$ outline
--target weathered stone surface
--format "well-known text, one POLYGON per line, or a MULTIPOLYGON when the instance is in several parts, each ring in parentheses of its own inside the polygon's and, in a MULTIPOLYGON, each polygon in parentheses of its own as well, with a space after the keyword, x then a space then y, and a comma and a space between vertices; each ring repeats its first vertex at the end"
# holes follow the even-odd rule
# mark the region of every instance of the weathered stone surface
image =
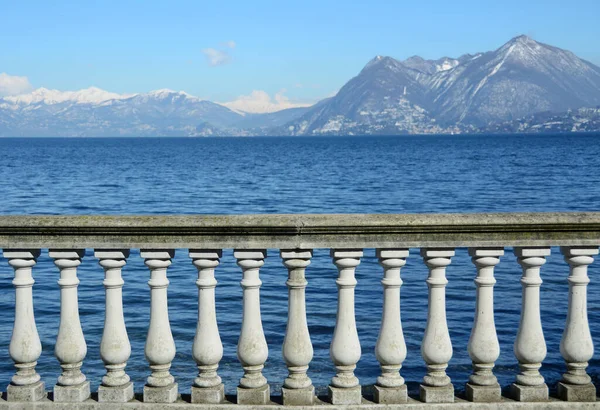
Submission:
POLYGON ((362 400, 361 385, 355 387, 347 388, 337 388, 330 385, 328 388, 328 396, 331 403, 335 405, 344 405, 361 404, 362 400))
POLYGON ((40 401, 46 397, 45 386, 44 382, 40 381, 31 385, 20 386, 9 384, 7 388, 7 401, 12 402, 27 402, 40 401))
POLYGON ((590 383, 586 385, 572 385, 560 382, 558 384, 558 395, 561 400, 572 402, 596 402, 596 389, 594 385, 590 383))
POLYGON ((467 400, 474 402, 484 403, 489 402, 497 402, 501 400, 501 388, 499 384, 494 385, 490 386, 484 386, 474 385, 470 383, 466 383, 466 390, 465 388, 467 400))
POLYGON ((192 386, 191 391, 191 403, 214 404, 218 404, 224 402, 224 384, 222 383, 215 387, 200 388, 198 387, 192 386))
POLYGON ((524 386, 514 383, 510 386, 510 393, 512 398, 517 401, 528 402, 538 402, 547 401, 549 396, 549 392, 548 387, 545 383, 539 386, 524 386))
POLYGON ((382 387, 375 385, 373 387, 374 402, 381 404, 391 404, 406 403, 408 398, 407 391, 407 386, 403 385, 399 387, 390 388, 382 387))
POLYGON ((164 387, 152 387, 145 384, 143 391, 143 398, 144 402, 155 403, 171 403, 176 401, 178 396, 178 383, 173 383, 169 385, 164 387))
POLYGON ((270 403, 270 387, 268 384, 258 388, 247 388, 237 387, 237 404, 254 405, 264 405, 270 403))
POLYGON ((90 381, 86 381, 78 385, 72 386, 66 386, 54 385, 54 394, 53 399, 57 402, 81 402, 87 400, 90 396, 90 381))
POLYGON ((113 387, 109 387, 100 385, 98 388, 98 401, 102 403, 106 402, 119 403, 123 403, 131 401, 134 397, 134 389, 133 382, 129 382, 121 386, 113 387))
POLYGON ((436 387, 421 385, 420 388, 420 400, 425 403, 454 403, 454 388, 452 384, 449 385, 441 387, 436 387))
POLYGON ((401 243, 406 247, 427 247, 446 246, 451 247, 490 246, 542 246, 597 245, 600 238, 600 212, 565 212, 559 213, 432 214, 380 215, 256 215, 122 216, 15 216, 9 215, 0 217, 0 247, 27 248, 47 247, 68 248, 182 248, 217 249, 227 248, 250 249, 277 248, 281 249, 310 248, 392 248, 401 243))
POLYGON ((310 386, 309 388, 299 389, 291 389, 282 387, 282 399, 284 405, 312 405, 314 402, 314 386, 310 386))

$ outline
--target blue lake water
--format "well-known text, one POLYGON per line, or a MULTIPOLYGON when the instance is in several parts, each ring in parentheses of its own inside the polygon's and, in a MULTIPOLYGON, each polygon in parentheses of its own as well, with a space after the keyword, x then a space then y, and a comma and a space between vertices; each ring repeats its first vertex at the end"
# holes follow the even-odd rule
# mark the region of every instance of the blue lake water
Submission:
MULTIPOLYGON (((409 213, 555 211, 598 211, 600 206, 600 134, 549 136, 475 136, 279 138, 0 139, 0 214, 181 214, 310 213, 409 213)), ((334 327, 337 295, 335 280, 337 273, 326 249, 318 249, 308 270, 307 312, 315 354, 309 373, 321 394, 334 373, 328 351, 334 327)), ((184 250, 178 250, 169 272, 169 310, 177 351, 172 369, 182 392, 188 393, 197 369, 191 355, 197 311, 196 271, 184 250)), ((466 348, 473 320, 475 299, 474 269, 465 249, 459 249, 448 270, 447 303, 449 328, 455 353, 447 370, 458 390, 462 390, 472 369, 466 348)), ((402 315, 408 354, 402 372, 413 394, 426 370, 419 351, 427 315, 427 271, 417 251, 413 250, 402 272, 402 315)), ((372 249, 368 249, 357 271, 356 314, 363 355, 355 372, 363 385, 374 383, 380 369, 374 355, 382 308, 381 270, 372 249)), ((264 372, 276 392, 287 374, 280 352, 286 326, 287 274, 276 250, 271 250, 262 271, 261 303, 263 324, 269 346, 269 358, 264 372)), ((228 393, 233 393, 243 371, 235 355, 242 314, 241 272, 228 248, 217 271, 217 315, 225 353, 219 369, 228 393)), ((510 248, 496 269, 496 322, 502 352, 495 371, 503 387, 511 384, 518 366, 512 348, 519 319, 521 298, 520 269, 510 248)), ((549 353, 541 371, 552 387, 565 369, 558 349, 567 311, 567 268, 557 248, 542 269, 542 320, 549 353)), ((123 272, 125 318, 133 350, 127 369, 140 392, 149 372, 143 349, 149 316, 148 270, 135 250, 123 272)), ((37 367, 50 390, 61 371, 53 352, 59 320, 58 272, 44 251, 34 270, 34 311, 44 351, 37 367)), ((79 270, 80 314, 89 352, 83 367, 95 391, 104 372, 99 352, 104 316, 103 272, 89 249, 79 270)), ((8 351, 14 312, 13 271, 4 260, 0 264, 0 391, 7 385, 14 370, 8 351)), ((590 267, 589 316, 596 347, 600 341, 600 261, 590 267)), ((600 364, 597 353, 588 368, 594 378, 600 377, 600 364)))

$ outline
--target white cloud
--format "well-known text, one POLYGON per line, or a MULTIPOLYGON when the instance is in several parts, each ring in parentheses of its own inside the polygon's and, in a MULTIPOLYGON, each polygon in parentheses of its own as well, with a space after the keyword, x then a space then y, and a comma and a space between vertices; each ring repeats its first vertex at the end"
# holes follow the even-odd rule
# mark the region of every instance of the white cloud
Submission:
POLYGON ((218 66, 227 64, 231 61, 231 57, 228 52, 222 50, 218 50, 213 48, 207 48, 202 50, 202 52, 205 56, 209 65, 215 67, 213 66, 218 66))
POLYGON ((224 42, 221 45, 228 48, 233 49, 237 46, 236 45, 235 41, 231 40, 224 42))
POLYGON ((232 101, 223 103, 221 104, 235 111, 250 113, 268 113, 290 108, 303 107, 311 106, 313 103, 308 103, 292 102, 285 94, 286 90, 282 89, 272 98, 268 93, 262 90, 254 90, 248 95, 243 95, 232 101))
POLYGON ((232 57, 229 51, 235 49, 236 45, 235 41, 230 40, 225 42, 220 43, 220 49, 212 48, 206 48, 201 50, 206 58, 209 65, 214 67, 227 64, 232 61, 232 57))
POLYGON ((0 97, 5 96, 9 96, 22 94, 31 91, 33 87, 30 83, 27 77, 23 76, 12 76, 5 73, 0 73, 0 97))

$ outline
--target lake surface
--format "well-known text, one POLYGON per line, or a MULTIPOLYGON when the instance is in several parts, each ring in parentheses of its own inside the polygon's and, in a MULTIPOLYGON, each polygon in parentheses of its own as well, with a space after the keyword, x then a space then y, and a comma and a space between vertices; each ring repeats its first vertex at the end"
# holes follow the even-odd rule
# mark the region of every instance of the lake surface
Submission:
MULTIPOLYGON (((549 136, 450 136, 290 138, 0 139, 0 212, 4 214, 178 214, 317 213, 395 213, 597 211, 600 207, 600 134, 549 136)), ((326 249, 318 249, 307 271, 307 301, 308 321, 315 352, 309 373, 319 393, 323 393, 334 372, 328 350, 334 328, 337 296, 336 271, 326 249)), ((178 250, 169 272, 169 310, 177 352, 172 368, 181 392, 188 393, 197 369, 191 355, 197 312, 196 272, 185 250, 178 250)), ((459 249, 448 270, 447 302, 448 321, 454 352, 448 371, 457 390, 463 390, 472 367, 466 348, 473 320, 475 299, 474 269, 465 249, 459 249)), ((408 353, 402 372, 413 394, 426 370, 419 351, 427 314, 427 271, 415 248, 402 271, 402 316, 408 353)), ((264 372, 276 393, 287 373, 280 353, 286 325, 287 273, 276 250, 270 250, 262 273, 261 303, 263 324, 269 346, 269 358, 264 372)), ((363 385, 374 383, 380 369, 373 353, 381 318, 382 299, 381 272, 373 249, 368 249, 357 271, 356 316, 363 354, 355 372, 363 385)), ((241 272, 228 248, 217 271, 217 315, 225 353, 219 369, 228 393, 233 393, 243 372, 235 354, 242 316, 241 272)), ((496 322, 502 352, 494 370, 503 386, 509 386, 518 370, 512 348, 519 320, 521 299, 520 268, 509 248, 496 269, 496 322)), ((567 312, 567 266, 556 248, 541 271, 544 282, 541 289, 542 321, 549 352, 541 371, 552 388, 565 368, 558 348, 567 312)), ((125 318, 133 351, 127 369, 139 393, 149 373, 143 350, 149 317, 149 274, 137 251, 133 251, 123 272, 125 318)), ((59 319, 58 271, 45 251, 34 269, 34 307, 43 350, 37 369, 51 390, 61 370, 53 354, 59 319)), ((95 391, 104 372, 99 352, 104 316, 103 272, 89 249, 79 270, 80 315, 89 351, 83 368, 95 391)), ((0 391, 9 383, 13 368, 8 352, 14 312, 13 271, 4 260, 0 264, 0 391)), ((596 347, 600 341, 600 261, 590 266, 589 316, 596 347)), ((600 363, 597 353, 588 368, 594 378, 600 377, 600 363)))

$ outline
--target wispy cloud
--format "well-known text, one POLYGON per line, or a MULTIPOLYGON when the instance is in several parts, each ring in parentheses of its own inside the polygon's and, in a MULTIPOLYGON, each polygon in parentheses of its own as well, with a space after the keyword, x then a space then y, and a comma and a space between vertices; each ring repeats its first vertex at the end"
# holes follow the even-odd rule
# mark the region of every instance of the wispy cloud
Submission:
POLYGON ((235 41, 231 40, 221 43, 221 46, 226 47, 232 49, 233 49, 237 46, 236 45, 235 41))
POLYGON ((272 97, 266 92, 262 90, 253 90, 249 95, 242 95, 230 102, 220 103, 223 105, 233 110, 248 113, 266 113, 279 111, 284 109, 300 107, 306 107, 312 105, 313 103, 291 101, 285 94, 287 90, 283 88, 272 97))
POLYGON ((230 40, 220 44, 220 49, 214 48, 206 48, 201 50, 206 58, 209 65, 214 67, 227 64, 232 61, 232 57, 229 50, 233 50, 236 46, 236 41, 230 40))
POLYGON ((32 90, 32 86, 29 81, 27 77, 23 76, 13 76, 6 73, 0 73, 0 97, 7 96, 17 95, 25 93, 32 90))
POLYGON ((202 52, 205 56, 209 65, 214 67, 227 64, 231 62, 231 56, 225 51, 219 50, 212 48, 207 48, 202 50, 202 52))

